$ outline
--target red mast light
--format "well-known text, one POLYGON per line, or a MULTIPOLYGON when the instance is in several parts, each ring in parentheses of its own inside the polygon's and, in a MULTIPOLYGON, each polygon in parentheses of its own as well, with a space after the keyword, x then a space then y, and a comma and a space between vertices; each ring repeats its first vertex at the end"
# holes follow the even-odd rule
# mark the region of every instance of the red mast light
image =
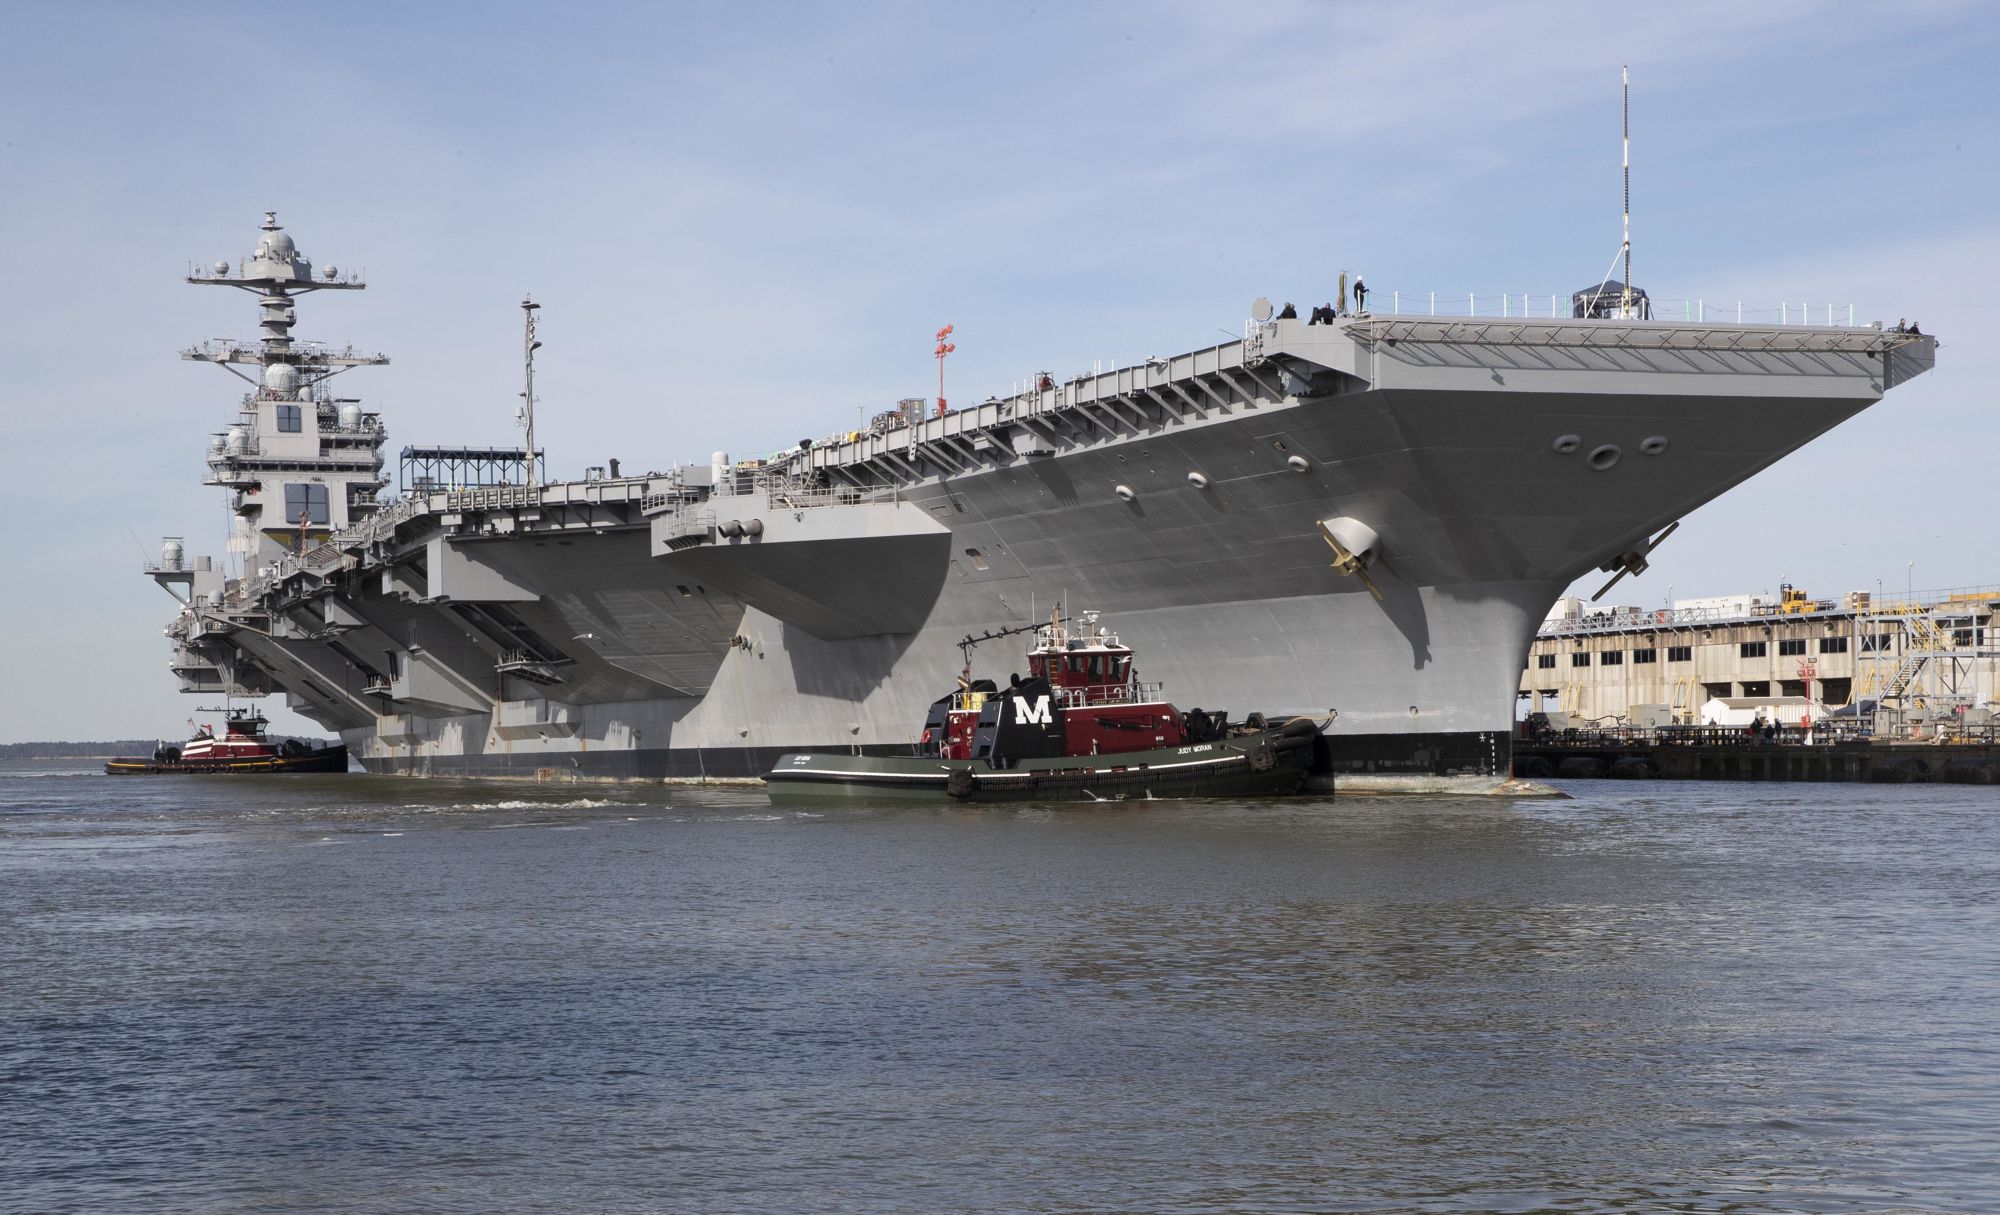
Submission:
POLYGON ((943 417, 947 409, 947 404, 944 392, 944 359, 956 350, 956 346, 948 340, 954 329, 953 325, 947 324, 936 332, 936 344, 934 350, 934 355, 938 362, 939 386, 937 400, 937 415, 943 417))

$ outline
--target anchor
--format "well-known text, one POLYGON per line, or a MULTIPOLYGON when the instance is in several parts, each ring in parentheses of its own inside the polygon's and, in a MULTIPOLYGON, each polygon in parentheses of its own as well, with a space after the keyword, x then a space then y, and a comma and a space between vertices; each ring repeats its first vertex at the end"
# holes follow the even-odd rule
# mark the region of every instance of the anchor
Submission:
POLYGON ((1599 568, 1605 572, 1617 571, 1613 577, 1591 597, 1592 602, 1598 601, 1624 577, 1643 573, 1648 569, 1650 553, 1680 526, 1680 521, 1675 521, 1669 525, 1658 535, 1602 564, 1599 568))
POLYGON ((1356 577, 1378 603, 1383 602, 1383 594, 1368 575, 1367 569, 1373 557, 1378 537, 1377 533, 1365 524, 1348 517, 1336 517, 1317 521, 1317 529, 1336 555, 1332 567, 1343 575, 1356 577))

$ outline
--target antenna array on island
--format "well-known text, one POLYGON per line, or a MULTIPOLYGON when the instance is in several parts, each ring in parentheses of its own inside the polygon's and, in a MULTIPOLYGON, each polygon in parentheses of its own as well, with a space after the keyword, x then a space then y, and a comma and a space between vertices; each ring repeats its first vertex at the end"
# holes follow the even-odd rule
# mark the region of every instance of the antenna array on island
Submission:
POLYGON ((538 304, 525 297, 521 304, 524 314, 524 390, 522 394, 521 420, 525 430, 525 446, 524 455, 526 485, 531 488, 536 485, 534 422, 534 352, 542 345, 536 338, 538 304))
POLYGON ((1623 225, 1622 254, 1623 258, 1621 316, 1629 320, 1633 315, 1630 226, 1629 64, 1621 68, 1622 83, 1621 118, 1623 185, 1623 225))

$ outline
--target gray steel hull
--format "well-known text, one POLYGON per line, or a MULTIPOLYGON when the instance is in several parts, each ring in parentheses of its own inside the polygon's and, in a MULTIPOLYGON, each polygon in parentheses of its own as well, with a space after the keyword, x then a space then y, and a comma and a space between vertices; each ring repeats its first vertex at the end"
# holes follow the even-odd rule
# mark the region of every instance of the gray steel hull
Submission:
MULTIPOLYGON (((149 574, 180 599, 171 667, 188 693, 283 694, 374 772, 653 778, 760 775, 784 751, 897 752, 959 671, 959 638, 1044 620, 1053 607, 1099 612, 1136 652, 1139 671, 1181 706, 1323 719, 1322 766, 1348 772, 1505 775, 1518 674, 1539 621, 1560 590, 1593 567, 1642 569, 1649 536, 1932 366, 1935 340, 1881 329, 1683 325, 1628 320, 1357 317, 1317 326, 1290 319, 1248 324, 1242 339, 1031 388, 927 419, 908 409, 765 460, 687 465, 639 476, 515 484, 495 453, 437 452, 475 484, 442 489, 419 476, 408 498, 382 502, 380 419, 317 387, 333 370, 387 359, 294 344, 289 290, 360 287, 358 277, 318 277, 268 214, 256 256, 189 280, 258 290, 265 336, 257 343, 204 343, 187 358, 261 368, 262 381, 208 453, 209 483, 229 489, 247 572, 238 578, 170 542, 149 574)), ((981 673, 1003 678, 1020 664, 1003 641, 980 654, 981 673)))
MULTIPOLYGON (((1142 670, 1182 706, 1331 716, 1327 758, 1335 770, 1505 774, 1519 670, 1547 606, 1572 579, 1873 402, 1881 387, 1859 374, 1824 374, 1800 394, 1720 373, 1635 394, 1626 378, 1594 374, 1584 384, 1535 369, 1482 370, 1480 385, 1349 391, 1257 403, 1184 430, 1117 434, 1064 453, 911 486, 897 508, 949 535, 948 569, 914 632, 830 640, 700 584, 700 596, 623 605, 560 589, 583 574, 550 567, 548 633, 590 633, 590 652, 634 673, 655 667, 661 638, 727 631, 734 639, 697 695, 561 700, 566 734, 501 737, 488 713, 426 713, 387 738, 379 724, 345 734, 364 764, 377 771, 595 775, 636 778, 756 775, 783 751, 837 747, 884 754, 910 742, 930 701, 953 684, 960 636, 1044 616, 1054 603, 1100 610, 1139 653, 1142 670), (1335 570, 1315 522, 1332 514, 1367 518, 1385 539, 1372 573, 1381 601, 1335 570), (1602 469, 1551 446, 1566 433, 1631 454, 1602 469)), ((532 588, 537 578, 520 540, 493 540, 508 567, 532 588)), ((1019 663, 1003 642, 981 651, 981 670, 1003 677, 1019 663)), ((619 574, 633 588, 676 579, 670 555, 658 571, 619 574)), ((721 546, 703 569, 728 575, 721 546)))

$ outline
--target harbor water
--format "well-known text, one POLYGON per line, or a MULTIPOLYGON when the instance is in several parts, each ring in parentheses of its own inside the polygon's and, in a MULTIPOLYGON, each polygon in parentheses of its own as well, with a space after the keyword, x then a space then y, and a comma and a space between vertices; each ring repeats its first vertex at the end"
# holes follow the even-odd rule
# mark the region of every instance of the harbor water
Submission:
POLYGON ((2000 1211, 2000 791, 1988 787, 1577 782, 1572 800, 1410 799, 780 812, 750 791, 337 778, 107 778, 55 762, 0 769, 0 1211, 462 1212, 2000 1211))

